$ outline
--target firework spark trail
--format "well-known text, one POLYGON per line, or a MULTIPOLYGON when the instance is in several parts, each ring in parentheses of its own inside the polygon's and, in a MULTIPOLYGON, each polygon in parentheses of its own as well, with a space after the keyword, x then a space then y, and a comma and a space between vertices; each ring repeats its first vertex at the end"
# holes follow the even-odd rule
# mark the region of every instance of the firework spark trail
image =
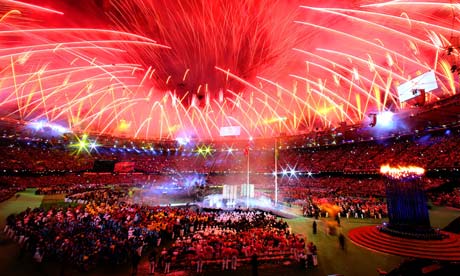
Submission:
POLYGON ((361 5, 361 7, 378 7, 378 8, 386 6, 408 6, 406 5, 413 6, 425 6, 430 7, 434 6, 437 7, 441 6, 454 7, 454 8, 458 6, 459 5, 451 2, 453 1, 447 2, 433 2, 405 1, 390 1, 388 2, 381 3, 375 4, 361 5))
MULTIPOLYGON (((62 69, 59 69, 57 74, 48 74, 56 71, 52 70, 48 71, 44 70, 39 70, 37 73, 20 75, 13 74, 12 79, 17 79, 18 78, 22 80, 22 85, 15 87, 10 86, 4 87, 4 89, 13 88, 16 90, 26 86, 34 81, 33 77, 39 75, 43 75, 45 72, 45 76, 40 79, 44 80, 48 80, 54 79, 59 76, 65 77, 71 74, 82 72, 86 71, 86 72, 101 68, 96 68, 93 66, 88 66, 84 67, 72 67, 62 73, 62 69), (29 77, 25 80, 20 77, 26 76, 29 75, 29 77)), ((117 73, 117 71, 111 71, 109 76, 105 76, 108 74, 106 72, 102 73, 97 73, 100 75, 90 75, 89 77, 73 82, 66 82, 66 88, 70 88, 77 83, 84 83, 88 81, 92 80, 96 77, 103 76, 105 77, 98 78, 99 80, 110 79, 114 73, 117 73)), ((59 85, 52 86, 43 90, 48 91, 54 91, 59 85)), ((30 92, 29 95, 24 95, 21 97, 30 97, 31 93, 33 96, 33 92, 30 92)), ((128 70, 121 70, 121 72, 125 72, 128 70)), ((3 104, 8 103, 8 101, 4 101, 3 104)), ((122 77, 126 79, 126 76, 122 77)))
MULTIPOLYGON (((268 95, 262 90, 254 86, 243 79, 242 79, 235 75, 216 66, 216 69, 224 73, 228 76, 237 80, 252 88, 255 91, 267 96, 272 100, 274 99, 268 95)), ((252 106, 252 105, 248 103, 245 100, 238 96, 237 99, 241 100, 248 105, 249 108, 255 111, 255 114, 260 116, 259 117, 255 124, 248 115, 249 114, 245 114, 252 123, 252 124, 257 130, 257 127, 261 119, 262 119, 263 122, 263 119, 255 110, 252 106)), ((268 105, 267 101, 265 99, 265 101, 259 98, 257 98, 257 100, 265 105, 277 119, 283 117, 279 115, 272 106, 268 105)), ((236 93, 228 89, 227 90, 236 97, 236 93)), ((286 129, 290 129, 284 121, 283 124, 286 128, 286 129)), ((276 107, 279 104, 275 104, 276 107)))
MULTIPOLYGON (((438 30, 441 32, 445 32, 446 34, 451 36, 456 35, 460 35, 460 31, 454 29, 453 26, 449 28, 442 26, 407 17, 402 17, 396 16, 389 14, 385 14, 374 12, 358 10, 346 9, 332 8, 328 8, 328 10, 358 14, 363 15, 367 15, 376 18, 380 17, 389 19, 393 21, 400 22, 404 21, 409 20, 411 25, 419 25, 422 27, 432 29, 428 35, 433 42, 436 48, 447 48, 452 45, 452 42, 444 38, 442 42, 439 38, 436 38, 441 35, 432 30, 438 30), (435 38, 438 41, 434 42, 435 38)), ((391 53, 407 60, 415 62, 420 66, 424 66, 427 70, 431 67, 422 63, 424 62, 417 59, 412 59, 398 53, 398 52, 387 49, 391 53)), ((451 74, 447 74, 444 72, 435 71, 436 75, 440 78, 446 78, 450 83, 451 79, 451 74)), ((434 62, 434 69, 437 69, 438 61, 439 49, 436 53, 436 58, 434 62)), ((443 91, 452 91, 445 87, 444 83, 442 82, 439 84, 444 87, 443 91)), ((343 35, 348 35, 344 33, 343 35)))
POLYGON ((21 15, 21 12, 17 10, 11 10, 9 11, 0 17, 0 23, 4 22, 9 16, 16 15, 21 15))
MULTIPOLYGON (((341 77, 342 80, 349 84, 351 88, 355 88, 355 90, 353 91, 360 92, 369 99, 375 101, 379 100, 378 99, 356 83, 346 78, 345 79, 343 75, 337 73, 333 70, 329 68, 314 62, 310 62, 310 64, 319 68, 332 74, 336 74, 341 77)), ((356 107, 355 109, 356 113, 358 116, 362 116, 363 113, 365 113, 365 110, 361 110, 361 109, 356 107)), ((354 106, 350 101, 348 98, 344 103, 346 103, 348 107, 349 106, 354 106)), ((338 98, 340 99, 338 100, 344 100, 342 99, 338 98)), ((359 95, 358 93, 355 95, 359 95)), ((348 94, 351 95, 351 93, 348 94)))
MULTIPOLYGON (((95 70, 95 68, 91 66, 63 68, 51 70, 44 71, 48 74, 40 79, 42 80, 53 79, 57 77, 67 77, 72 74, 93 70, 95 70)), ((24 90, 28 84, 34 83, 33 77, 35 77, 39 72, 34 73, 29 73, 21 75, 14 75, 15 78, 23 79, 22 83, 17 87, 17 90, 21 89, 24 90)), ((77 82, 69 82, 66 78, 61 85, 51 86, 45 90, 52 91, 60 87, 67 89, 73 87, 71 86, 77 82)), ((115 70, 111 71, 111 74, 121 74, 130 72, 133 70, 122 69, 124 70, 115 70)), ((79 82, 84 82, 87 80, 94 80, 94 78, 99 76, 106 75, 103 73, 99 75, 93 75, 88 78, 84 80, 80 80, 79 82)), ((0 105, 6 104, 15 99, 10 99, 11 95, 0 103, 0 105)), ((29 92, 29 94, 21 95, 20 99, 24 98, 28 98, 34 95, 34 92, 29 92)), ((15 88, 14 86, 7 86, 2 88, 7 90, 15 88)), ((132 68, 132 66, 116 66, 119 68, 132 68)), ((113 69, 113 66, 109 66, 113 69)), ((110 76, 105 78, 111 78, 110 76)))
MULTIPOLYGON (((347 16, 344 12, 370 16, 373 18, 378 17, 382 17, 386 19, 390 19, 394 22, 399 22, 409 20, 411 25, 419 25, 432 28, 437 29, 444 31, 449 31, 451 35, 455 34, 459 34, 459 32, 455 31, 451 28, 447 28, 433 24, 428 23, 418 20, 414 20, 407 17, 403 18, 391 15, 384 14, 366 11, 359 11, 355 10, 334 8, 318 9, 313 8, 309 7, 303 7, 316 10, 323 12, 330 12, 336 14, 340 14, 338 12, 343 13, 343 16, 347 16)), ((410 62, 416 63, 420 66, 425 66, 420 61, 416 61, 397 52, 385 47, 376 44, 372 42, 350 34, 329 28, 305 22, 299 22, 299 23, 326 29, 332 32, 355 39, 363 43, 373 44, 377 48, 379 48, 403 59, 410 62)), ((422 42, 426 46, 437 49, 444 46, 446 43, 450 44, 446 39, 444 43, 437 38, 437 34, 433 32, 427 34, 434 43, 424 43, 424 41, 418 40, 415 41, 422 42), (434 41, 436 38, 438 41, 434 41)), ((382 26, 381 27, 392 32, 402 33, 400 31, 382 26)), ((416 38, 412 35, 402 35, 408 38, 416 38)), ((367 22, 366 20, 357 18, 353 16, 354 19, 367 22)), ((425 65, 426 69, 431 70, 431 66, 425 65)), ((442 74, 436 73, 440 76, 442 74)), ((436 67, 436 62, 434 66, 436 67)), ((372 25, 376 26, 375 24, 372 25)))
POLYGON ((35 10, 42 12, 54 13, 60 15, 64 15, 64 13, 59 11, 43 7, 27 3, 19 1, 13 0, 3 0, 8 4, 21 7, 25 7, 30 9, 35 10))
POLYGON ((427 70, 431 70, 431 67, 427 66, 425 66, 414 60, 410 58, 395 51, 380 45, 376 43, 342 31, 335 30, 331 28, 325 27, 307 22, 305 22, 295 21, 300 24, 322 29, 336 34, 350 38, 352 40, 356 40, 364 44, 368 44, 370 46, 392 54, 398 57, 403 59, 408 62, 423 67, 427 70))
MULTIPOLYGON (((292 97, 294 98, 296 102, 302 105, 305 105, 308 109, 312 111, 321 117, 322 117, 323 120, 329 124, 332 124, 332 122, 324 115, 319 112, 318 111, 315 107, 309 104, 309 102, 293 93, 287 89, 278 84, 273 82, 273 81, 260 77, 258 77, 258 78, 271 84, 284 91, 288 93, 291 93, 292 97)), ((302 109, 302 114, 304 114, 303 110, 302 109)))
POLYGON ((117 12, 112 12, 112 17, 117 25, 123 30, 130 31, 146 36, 160 37, 160 41, 172 46, 172 50, 163 53, 159 56, 153 56, 148 53, 135 62, 152 61, 160 79, 159 87, 164 86, 164 80, 168 79, 168 89, 174 90, 181 95, 189 92, 190 97, 197 93, 198 87, 207 84, 211 93, 223 89, 240 90, 241 86, 226 82, 222 75, 216 73, 213 67, 222 65, 236 75, 249 81, 255 78, 256 74, 276 63, 286 61, 280 57, 290 45, 295 45, 295 41, 282 35, 295 31, 292 21, 294 14, 284 13, 284 18, 276 16, 280 24, 274 25, 270 16, 275 15, 285 6, 281 1, 270 1, 271 6, 264 12, 260 11, 257 1, 226 1, 222 0, 214 1, 195 0, 184 3, 180 1, 113 1, 117 12), (182 76, 186 70, 189 70, 187 82, 183 82, 182 76), (276 26, 281 26, 279 31, 276 26), (291 30, 286 28, 292 26, 291 30))
MULTIPOLYGON (((9 115, 19 112, 20 119, 26 119, 44 117, 48 118, 49 114, 54 115, 59 108, 58 116, 69 113, 71 117, 73 117, 71 109, 86 99, 91 103, 93 98, 100 93, 104 95, 104 91, 100 89, 98 92, 79 98, 74 97, 71 104, 60 104, 59 91, 64 90, 60 84, 43 88, 43 80, 55 80, 49 84, 55 83, 58 79, 58 75, 66 75, 66 85, 65 90, 70 90, 73 86, 89 82, 98 83, 102 81, 109 83, 114 79, 122 84, 123 89, 132 86, 124 82, 131 77, 126 74, 117 77, 116 73, 122 73, 122 71, 113 71, 108 69, 107 65, 99 65, 95 63, 95 59, 85 55, 83 51, 96 50, 106 54, 116 51, 124 53, 126 50, 101 45, 107 44, 112 45, 119 43, 165 47, 154 42, 154 40, 131 34, 113 30, 70 28, 62 29, 58 28, 45 29, 12 30, 0 31, 0 36, 7 36, 12 34, 28 36, 30 39, 30 34, 34 34, 33 39, 27 40, 28 45, 3 49, 3 57, 11 59, 18 55, 20 63, 30 63, 31 56, 40 58, 42 54, 47 53, 58 56, 58 59, 65 61, 66 57, 58 53, 63 51, 73 59, 76 57, 82 60, 86 60, 90 64, 86 69, 87 73, 95 68, 103 72, 96 75, 81 75, 81 79, 68 82, 68 77, 79 73, 77 69, 82 67, 74 67, 61 74, 49 75, 52 69, 47 71, 41 69, 37 72, 19 75, 12 71, 13 75, 9 77, 16 81, 18 77, 30 75, 21 85, 13 87, 16 95, 18 109, 9 115), (48 39, 49 34, 61 32, 67 33, 64 39, 75 39, 72 33, 89 33, 98 36, 99 40, 66 41, 42 43, 48 39), (31 85, 36 80, 40 88, 36 92, 31 91, 23 95, 19 95, 18 90, 22 88, 22 92, 27 85, 31 85), (114 35, 143 40, 99 39, 100 36, 114 35), (27 97, 27 106, 21 106, 20 99, 27 97), (52 100, 51 105, 53 108, 47 109, 47 105, 48 100, 52 100), (41 95, 38 99, 32 101, 34 94, 41 95), (34 111, 42 110, 40 115, 34 115, 34 111), (23 61, 20 61, 25 54, 29 57, 23 61), (24 113, 27 109, 28 114, 24 115, 24 113), (39 77, 44 73, 46 73, 43 77, 39 77), (42 102, 42 108, 38 103, 42 102), (37 77, 37 80, 31 78, 37 77)), ((2 105, 6 106, 9 101, 10 96, 3 100, 2 105)), ((2 89, 7 90, 12 87, 3 86, 2 89)), ((57 60, 50 59, 49 64, 52 62, 56 63, 57 60)), ((10 66, 12 70, 15 62, 12 61, 10 66)), ((8 76, 2 82, 8 81, 8 76)), ((114 63, 110 67, 115 67, 114 63)), ((5 68, 1 71, 5 72, 5 68)), ((76 91, 81 90, 77 88, 76 91)))

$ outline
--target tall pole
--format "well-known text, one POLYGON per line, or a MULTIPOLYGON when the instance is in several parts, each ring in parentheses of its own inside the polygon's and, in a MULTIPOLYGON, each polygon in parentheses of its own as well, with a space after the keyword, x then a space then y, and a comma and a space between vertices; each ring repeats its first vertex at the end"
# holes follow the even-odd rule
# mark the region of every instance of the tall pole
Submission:
POLYGON ((274 167, 275 165, 275 207, 277 206, 278 202, 278 177, 277 173, 278 159, 278 151, 277 142, 277 138, 275 138, 275 146, 274 151, 275 163, 274 167))
POLYGON ((246 185, 247 198, 246 198, 247 200, 246 205, 247 203, 247 207, 249 207, 249 191, 250 193, 249 185, 250 181, 249 176, 250 160, 249 152, 249 148, 248 146, 247 155, 247 187, 246 185))

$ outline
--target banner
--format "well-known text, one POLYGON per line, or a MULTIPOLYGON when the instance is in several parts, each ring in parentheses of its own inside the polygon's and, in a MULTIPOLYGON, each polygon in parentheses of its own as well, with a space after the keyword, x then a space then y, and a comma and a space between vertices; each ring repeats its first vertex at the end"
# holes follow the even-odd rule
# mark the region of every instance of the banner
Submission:
POLYGON ((134 170, 135 164, 134 162, 130 162, 124 161, 125 162, 120 162, 116 163, 114 168, 114 172, 119 173, 126 173, 133 172, 134 170))

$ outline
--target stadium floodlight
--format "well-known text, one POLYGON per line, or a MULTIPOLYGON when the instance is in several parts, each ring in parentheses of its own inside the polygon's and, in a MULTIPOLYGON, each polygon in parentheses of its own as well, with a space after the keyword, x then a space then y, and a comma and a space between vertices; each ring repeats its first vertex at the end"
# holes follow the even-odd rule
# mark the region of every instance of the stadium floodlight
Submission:
POLYGON ((177 141, 179 145, 183 146, 187 145, 191 141, 189 137, 179 137, 175 139, 177 140, 175 141, 177 141))
POLYGON ((390 111, 386 111, 377 115, 378 119, 377 121, 379 126, 386 128, 387 127, 391 127, 393 124, 393 116, 394 114, 390 111))
POLYGON ((94 141, 90 143, 90 150, 96 150, 96 149, 99 145, 95 142, 97 141, 94 141))
POLYGON ((232 136, 239 136, 241 132, 241 127, 239 126, 228 126, 226 127, 221 127, 219 132, 221 137, 232 136))
POLYGON ((401 103, 406 102, 412 99, 423 95, 422 91, 423 92, 429 92, 434 90, 438 88, 438 86, 434 71, 430 71, 416 77, 409 81, 404 83, 397 87, 398 96, 401 103))

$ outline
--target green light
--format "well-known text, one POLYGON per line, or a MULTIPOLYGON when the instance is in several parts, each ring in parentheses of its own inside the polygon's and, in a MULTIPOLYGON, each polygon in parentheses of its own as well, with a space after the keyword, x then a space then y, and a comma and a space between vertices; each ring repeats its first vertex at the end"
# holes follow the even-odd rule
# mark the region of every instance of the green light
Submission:
POLYGON ((202 146, 198 146, 195 151, 196 152, 200 155, 204 157, 208 156, 206 155, 211 155, 213 150, 211 146, 201 145, 202 146))
POLYGON ((81 140, 78 145, 80 149, 84 149, 88 144, 83 140, 81 140))
POLYGON ((81 139, 77 136, 75 137, 77 141, 75 144, 71 144, 70 147, 75 149, 74 153, 79 154, 82 152, 86 152, 86 153, 90 154, 90 150, 89 148, 91 143, 90 142, 88 139, 88 135, 87 134, 83 134, 85 135, 82 135, 81 139))

